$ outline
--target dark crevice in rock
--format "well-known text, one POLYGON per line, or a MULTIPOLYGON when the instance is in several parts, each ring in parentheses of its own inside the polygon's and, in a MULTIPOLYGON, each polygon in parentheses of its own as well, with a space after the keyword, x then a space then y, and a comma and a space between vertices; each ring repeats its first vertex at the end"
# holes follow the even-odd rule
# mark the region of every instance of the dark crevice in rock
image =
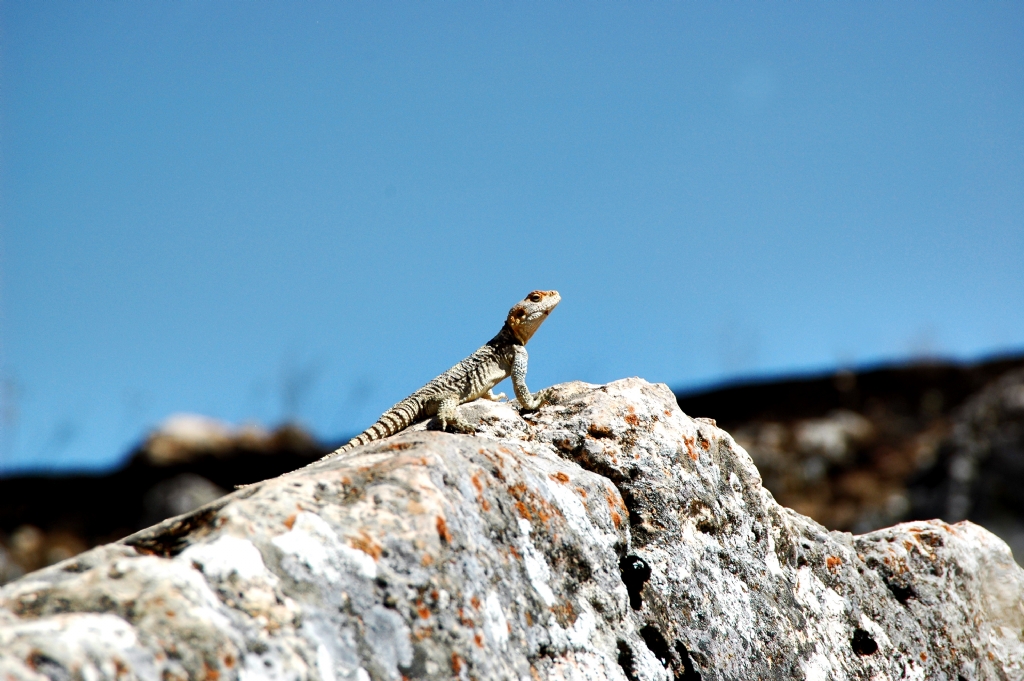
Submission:
POLYGON ((402 674, 403 678, 413 679, 420 678, 424 678, 429 675, 426 668, 427 655, 421 646, 415 645, 413 648, 413 655, 412 660, 408 666, 398 665, 398 669, 402 674))
POLYGON ((721 528, 714 522, 708 519, 701 519, 696 524, 696 529, 703 534, 715 535, 721 528))
POLYGON ((693 499, 687 504, 687 514, 696 520, 696 529, 700 532, 711 535, 717 534, 721 529, 722 522, 716 515, 713 509, 706 504, 699 500, 693 499))
POLYGON ((631 488, 618 483, 615 484, 618 489, 628 512, 629 519, 631 530, 634 536, 634 540, 642 543, 646 543, 646 538, 649 534, 644 528, 644 519, 640 512, 641 504, 634 493, 631 488))
POLYGON ((557 657, 557 651, 550 646, 547 642, 538 643, 538 646, 536 654, 532 656, 533 659, 540 660, 544 658, 553 658, 557 657))
POLYGON ((581 585, 591 581, 593 577, 593 568, 584 553, 576 545, 566 544, 560 547, 560 552, 558 556, 558 564, 564 564, 566 573, 570 577, 568 588, 572 591, 576 591, 581 585))
POLYGON ((902 604, 906 604, 909 599, 916 597, 915 591, 911 585, 907 584, 901 584, 895 581, 890 581, 886 580, 886 585, 895 598, 902 604))
POLYGON ((123 543, 136 549, 139 553, 167 557, 176 556, 189 546, 189 537, 203 529, 209 529, 218 512, 227 504, 231 497, 230 495, 183 516, 166 521, 148 529, 129 536, 122 540, 123 543))
POLYGON ((668 643, 662 634, 655 626, 649 624, 641 628, 639 633, 648 647, 654 655, 667 669, 671 667, 673 661, 671 651, 668 643))
POLYGON ((627 588, 631 607, 635 610, 640 610, 643 605, 641 593, 644 585, 651 577, 651 569, 645 561, 636 555, 627 555, 620 560, 619 565, 623 583, 627 588))
POLYGON ((681 663, 681 668, 677 670, 675 677, 677 681, 701 681, 702 677, 695 667, 688 651, 683 642, 677 640, 674 647, 681 663))
POLYGON ((57 661, 37 651, 29 657, 28 662, 29 666, 35 671, 52 681, 71 681, 73 677, 71 673, 57 661))
POLYGON ((851 643, 852 647, 855 653, 862 656, 867 656, 872 655, 878 650, 878 646, 876 642, 867 631, 859 628, 854 631, 851 643))
POLYGON ((617 468, 590 456, 585 447, 579 447, 567 453, 570 460, 574 460, 585 469, 608 479, 618 487, 624 481, 628 479, 627 474, 617 468))
POLYGON ((627 642, 623 640, 617 641, 618 655, 617 661, 629 681, 640 681, 635 671, 634 658, 632 650, 627 642))

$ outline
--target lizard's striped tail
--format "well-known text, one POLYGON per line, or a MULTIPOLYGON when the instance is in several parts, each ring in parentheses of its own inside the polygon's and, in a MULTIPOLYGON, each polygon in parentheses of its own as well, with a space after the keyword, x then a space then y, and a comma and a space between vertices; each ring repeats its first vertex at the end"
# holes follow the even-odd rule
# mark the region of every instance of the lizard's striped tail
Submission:
POLYGON ((392 407, 381 416, 376 423, 341 447, 322 458, 327 459, 332 458, 354 448, 395 434, 406 428, 421 416, 422 408, 420 400, 410 396, 392 407))

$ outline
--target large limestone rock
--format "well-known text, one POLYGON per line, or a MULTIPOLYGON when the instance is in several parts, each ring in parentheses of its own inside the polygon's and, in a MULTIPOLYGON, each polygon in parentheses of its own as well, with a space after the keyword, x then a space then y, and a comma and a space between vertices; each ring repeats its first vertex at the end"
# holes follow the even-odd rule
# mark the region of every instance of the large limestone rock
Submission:
POLYGON ((236 493, 192 513, 27 576, 0 589, 0 679, 662 679, 1024 679, 1024 574, 1001 541, 976 525, 915 522, 857 537, 831 532, 774 502, 745 451, 712 422, 684 416, 667 387, 629 378, 602 387, 576 383, 556 387, 552 404, 523 419, 511 406, 480 402, 464 407, 484 431, 477 437, 416 430, 236 493))

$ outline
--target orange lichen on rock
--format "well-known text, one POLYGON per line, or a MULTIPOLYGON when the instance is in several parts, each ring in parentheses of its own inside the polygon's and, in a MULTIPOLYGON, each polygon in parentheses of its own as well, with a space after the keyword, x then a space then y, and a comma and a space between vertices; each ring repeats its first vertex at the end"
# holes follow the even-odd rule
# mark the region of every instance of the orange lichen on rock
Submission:
POLYGON ((683 441, 690 459, 696 463, 699 459, 699 454, 694 447, 694 441, 695 441, 693 436, 684 436, 683 441))
POLYGON ((436 521, 436 528, 439 536, 442 541, 447 544, 451 544, 452 540, 452 536, 448 528, 445 518, 441 516, 437 516, 436 521))
POLYGON ((355 548, 369 555, 375 560, 379 560, 382 554, 383 547, 364 530, 359 530, 358 534, 353 536, 348 537, 349 543, 355 548))

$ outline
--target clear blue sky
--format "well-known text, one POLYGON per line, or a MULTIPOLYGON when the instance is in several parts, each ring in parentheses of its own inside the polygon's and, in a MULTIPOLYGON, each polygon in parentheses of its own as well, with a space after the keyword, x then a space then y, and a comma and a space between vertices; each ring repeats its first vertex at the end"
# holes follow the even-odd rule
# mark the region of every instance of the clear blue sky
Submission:
POLYGON ((234 422, 297 420, 328 440, 361 430, 389 406, 491 338, 511 305, 533 288, 558 288, 564 301, 531 343, 530 387, 574 379, 601 382, 632 375, 685 388, 736 378, 936 355, 968 359, 1024 346, 1024 3, 249 3, 227 2, 44 3, 3 1, 0 5, 0 202, 0 469, 109 467, 152 426, 175 412, 199 412, 234 422))

